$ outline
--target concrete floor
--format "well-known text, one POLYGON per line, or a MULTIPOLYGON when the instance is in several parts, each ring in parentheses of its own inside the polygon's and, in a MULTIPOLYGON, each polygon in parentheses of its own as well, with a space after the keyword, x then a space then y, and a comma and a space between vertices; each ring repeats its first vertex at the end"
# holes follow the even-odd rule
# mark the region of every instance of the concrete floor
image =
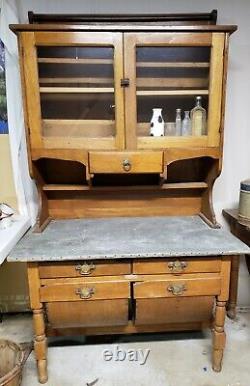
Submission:
MULTIPOLYGON (((46 386, 83 386, 87 385, 106 386, 126 386, 131 384, 139 386, 250 386, 250 313, 239 313, 236 321, 227 320, 226 324, 227 338, 227 343, 224 355, 224 365, 221 373, 216 373, 211 370, 211 337, 209 331, 193 333, 184 333, 128 336, 92 338, 84 342, 84 337, 79 341, 70 339, 67 343, 56 340, 50 343, 48 354, 49 362, 49 380, 46 386), (144 365, 140 365, 139 361, 119 361, 113 360, 105 361, 102 354, 106 348, 115 352, 117 345, 123 350, 150 350, 147 361, 144 365)), ((18 342, 28 341, 32 339, 32 321, 30 315, 6 316, 0 326, 0 337, 18 342)), ((36 375, 36 364, 32 353, 24 369, 23 386, 38 386, 36 375)), ((134 359, 133 354, 129 359, 134 359)))

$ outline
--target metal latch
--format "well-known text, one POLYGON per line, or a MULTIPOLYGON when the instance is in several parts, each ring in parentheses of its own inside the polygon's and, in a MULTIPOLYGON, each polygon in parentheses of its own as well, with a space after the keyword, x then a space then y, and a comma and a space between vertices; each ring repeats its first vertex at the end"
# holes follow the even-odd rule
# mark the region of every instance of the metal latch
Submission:
POLYGON ((128 78, 125 78, 121 79, 121 86, 124 87, 128 87, 130 83, 130 80, 128 78))

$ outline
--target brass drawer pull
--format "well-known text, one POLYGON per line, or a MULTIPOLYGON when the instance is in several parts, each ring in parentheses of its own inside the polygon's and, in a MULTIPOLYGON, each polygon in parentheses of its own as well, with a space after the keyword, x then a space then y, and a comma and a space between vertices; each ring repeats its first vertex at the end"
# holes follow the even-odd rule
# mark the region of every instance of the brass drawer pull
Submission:
POLYGON ((173 262, 169 262, 168 265, 169 269, 174 273, 180 273, 184 271, 188 264, 188 263, 184 261, 177 260, 173 262))
POLYGON ((132 166, 130 161, 128 159, 124 159, 126 160, 123 160, 122 164, 124 171, 128 172, 130 171, 132 166))
POLYGON ((171 285, 166 289, 173 294, 173 295, 178 296, 182 295, 187 289, 185 284, 175 284, 171 285))
POLYGON ((87 263, 85 262, 84 264, 80 264, 75 267, 75 270, 80 272, 78 273, 81 275, 89 275, 95 270, 96 266, 92 263, 87 263))
POLYGON ((78 288, 76 291, 76 295, 79 295, 81 299, 90 299, 95 292, 94 288, 92 287, 87 287, 83 288, 78 288))

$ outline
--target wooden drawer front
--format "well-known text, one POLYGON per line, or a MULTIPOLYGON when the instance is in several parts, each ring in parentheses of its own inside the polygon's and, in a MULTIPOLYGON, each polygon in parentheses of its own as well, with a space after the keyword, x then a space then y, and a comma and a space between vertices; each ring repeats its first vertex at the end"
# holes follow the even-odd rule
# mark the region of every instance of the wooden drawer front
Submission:
POLYGON ((132 269, 134 274, 162 274, 166 273, 180 274, 184 273, 215 272, 220 272, 221 268, 221 259, 217 258, 200 258, 194 259, 192 258, 170 259, 140 260, 133 262, 133 267, 132 269))
POLYGON ((161 173, 163 170, 163 152, 159 151, 148 151, 144 152, 90 152, 89 157, 90 173, 161 173))
POLYGON ((183 276, 178 278, 172 275, 166 275, 152 276, 152 279, 146 279, 142 282, 138 282, 134 283, 134 295, 136 299, 143 298, 151 298, 174 297, 179 297, 210 295, 217 295, 220 293, 221 285, 221 280, 219 276, 215 276, 215 274, 210 274, 188 275, 183 276))
POLYGON ((70 301, 80 301, 78 300, 86 301, 106 299, 126 299, 130 297, 130 290, 129 283, 124 281, 96 281, 74 280, 77 282, 73 282, 74 278, 71 281, 64 284, 54 284, 43 286, 40 289, 41 302, 70 301))
POLYGON ((49 303, 46 305, 48 321, 51 327, 57 328, 78 327, 90 327, 113 326, 126 325, 128 322, 128 299, 117 299, 115 300, 97 300, 93 302, 83 302, 79 301, 73 302, 57 302, 49 303))
POLYGON ((73 262, 57 263, 52 264, 46 263, 39 265, 39 270, 40 278, 80 277, 97 276, 106 276, 110 275, 114 276, 116 275, 131 274, 131 264, 124 262, 102 261, 75 261, 73 262))
POLYGON ((169 323, 179 323, 180 321, 184 323, 193 322, 203 322, 211 320, 214 301, 214 297, 210 296, 198 296, 196 297, 188 297, 166 298, 144 299, 140 299, 136 301, 136 315, 135 324, 137 325, 169 323))

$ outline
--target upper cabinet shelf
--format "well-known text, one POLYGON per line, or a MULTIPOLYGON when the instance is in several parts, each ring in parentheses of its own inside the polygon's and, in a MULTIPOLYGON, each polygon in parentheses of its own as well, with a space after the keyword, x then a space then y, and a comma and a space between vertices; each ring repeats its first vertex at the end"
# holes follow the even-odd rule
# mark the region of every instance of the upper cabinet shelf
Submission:
POLYGON ((207 68, 211 65, 210 64, 209 62, 137 62, 136 65, 137 67, 164 68, 207 68))
POLYGON ((112 93, 114 92, 114 88, 100 87, 96 88, 92 87, 85 88, 87 87, 40 87, 40 92, 43 93, 112 93))
POLYGON ((180 89, 178 90, 147 90, 137 91, 136 94, 138 96, 177 96, 175 95, 181 96, 181 95, 185 96, 192 95, 190 96, 201 95, 208 95, 209 91, 207 90, 188 90, 180 89))

